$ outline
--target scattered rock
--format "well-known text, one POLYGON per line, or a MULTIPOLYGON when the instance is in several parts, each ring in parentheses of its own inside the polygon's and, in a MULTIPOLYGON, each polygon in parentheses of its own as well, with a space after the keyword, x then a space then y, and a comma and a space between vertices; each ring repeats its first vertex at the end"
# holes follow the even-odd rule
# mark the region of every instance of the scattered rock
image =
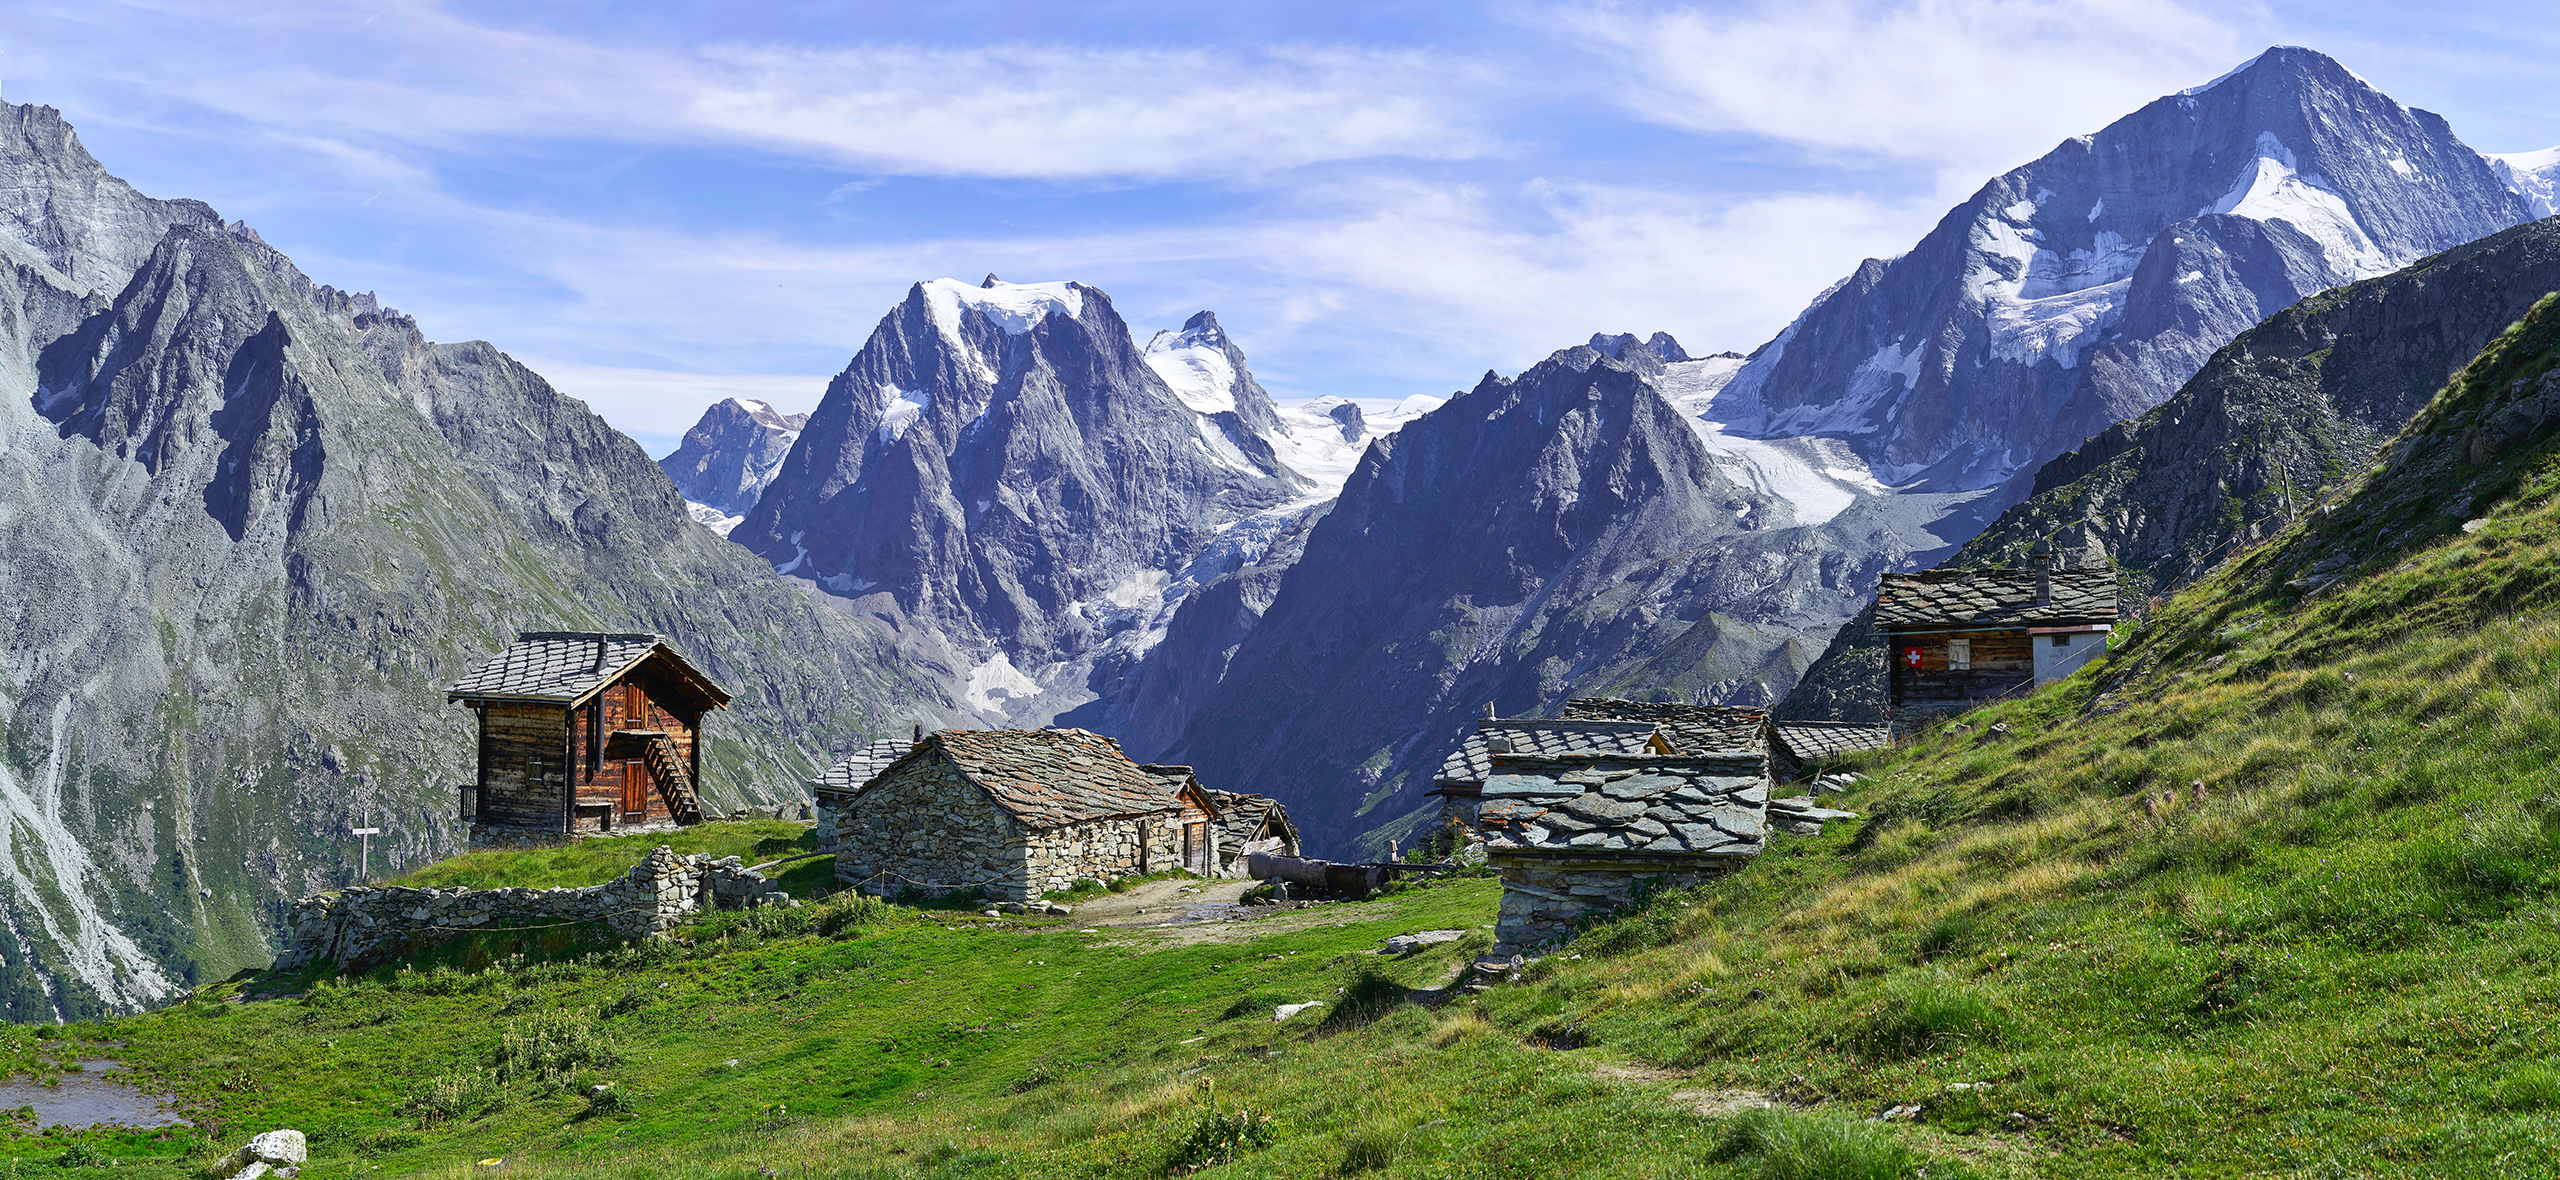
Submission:
POLYGON ((1873 1122, 1900 1122, 1915 1121, 1925 1108, 1920 1103, 1909 1103, 1890 1106, 1866 1121, 1873 1122))
POLYGON ((1073 912, 1072 907, 1062 904, 1050 903, 1045 905, 1043 912, 1048 916, 1062 917, 1071 916, 1073 912))
POLYGON ((1275 1008, 1274 1022, 1284 1022, 1302 1012, 1322 1006, 1323 1001, 1312 1001, 1303 1003, 1280 1005, 1275 1008))
POLYGON ((1427 946, 1453 941, 1463 936, 1464 930, 1429 930, 1410 935, 1393 936, 1382 940, 1386 947, 1381 953, 1401 955, 1415 953, 1427 946))

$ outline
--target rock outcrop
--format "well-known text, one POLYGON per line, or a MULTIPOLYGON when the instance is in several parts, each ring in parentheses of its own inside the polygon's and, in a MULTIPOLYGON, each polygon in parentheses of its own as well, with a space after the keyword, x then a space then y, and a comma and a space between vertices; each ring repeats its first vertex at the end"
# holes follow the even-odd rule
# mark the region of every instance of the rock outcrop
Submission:
POLYGON ((0 114, 0 571, 0 808, 20 831, 0 893, 0 1002, 12 1020, 76 1019, 155 1003, 203 976, 266 961, 285 900, 345 882, 354 870, 350 826, 376 826, 375 866, 430 860, 460 848, 456 784, 472 777, 470 718, 442 701, 442 687, 524 629, 648 630, 668 635, 738 694, 705 747, 703 788, 716 808, 797 797, 815 759, 856 744, 886 699, 906 714, 933 706, 935 689, 907 681, 876 631, 813 604, 755 559, 691 523, 678 492, 638 445, 491 345, 431 343, 410 317, 309 280, 281 254, 198 204, 148 201, 106 173, 50 111, 8 105, 0 114))

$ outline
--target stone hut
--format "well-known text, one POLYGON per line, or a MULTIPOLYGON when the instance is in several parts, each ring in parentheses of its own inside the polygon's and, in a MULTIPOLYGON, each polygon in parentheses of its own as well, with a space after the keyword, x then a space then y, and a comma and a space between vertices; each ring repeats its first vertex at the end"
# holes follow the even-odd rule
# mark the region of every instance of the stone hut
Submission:
POLYGON ((726 705, 730 696, 657 635, 585 632, 526 632, 502 652, 449 689, 447 699, 472 709, 479 721, 476 780, 462 788, 461 811, 475 841, 539 842, 637 830, 665 830, 702 821, 698 738, 705 715, 726 705))
POLYGON ((1101 880, 1196 864, 1204 874, 1217 863, 1216 807, 1194 780, 1172 787, 1126 756, 1112 739, 1077 729, 1043 730, 942 730, 929 734, 850 795, 836 815, 837 880, 870 893, 935 895, 978 888, 993 900, 1027 902, 1083 879, 1101 880))
POLYGON ((1483 791, 1497 754, 1533 754, 1555 756, 1598 753, 1667 755, 1677 751, 1651 720, 1516 718, 1498 718, 1489 713, 1463 743, 1444 760, 1428 793, 1443 798, 1443 816, 1473 826, 1477 823, 1483 791))
POLYGON ((1483 788, 1479 822, 1487 838, 1487 857, 1504 882, 1494 954, 1520 953, 1570 937, 1585 919, 1637 904, 1653 893, 1708 882, 1741 867, 1765 848, 1771 778, 1766 748, 1671 756, 1608 753, 1496 754, 1483 788))
MULTIPOLYGON (((1267 796, 1211 790, 1206 792, 1217 810, 1216 828, 1219 835, 1219 876, 1242 876, 1245 856, 1257 851, 1298 858, 1302 854, 1299 834, 1280 802, 1267 796)), ((1165 769, 1179 770, 1188 776, 1188 767, 1161 768, 1149 765, 1150 773, 1165 769)))
POLYGON ((2054 569, 2049 546, 2038 545, 2029 569, 1940 569, 1882 576, 1875 611, 1876 626, 1885 638, 1890 718, 1897 729, 2021 693, 2063 677, 2104 653, 2118 610, 2115 571, 2105 564, 2079 569, 2054 569))
POLYGON ((1776 771, 1780 778, 1792 778, 1809 768, 1853 752, 1884 748, 1892 744, 1891 732, 1888 726, 1849 722, 1817 721, 1782 721, 1772 723, 1772 749, 1777 761, 1776 771))
POLYGON ((817 814, 816 829, 822 840, 831 840, 835 834, 836 818, 863 786, 880 772, 913 750, 923 737, 922 728, 917 726, 907 738, 877 738, 809 781, 817 814))

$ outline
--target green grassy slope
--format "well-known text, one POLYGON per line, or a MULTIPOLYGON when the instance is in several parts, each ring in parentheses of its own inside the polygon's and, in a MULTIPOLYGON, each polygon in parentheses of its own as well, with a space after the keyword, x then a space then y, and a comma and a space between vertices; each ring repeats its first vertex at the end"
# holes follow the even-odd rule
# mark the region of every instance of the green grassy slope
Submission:
MULTIPOLYGON (((2560 568, 2560 434, 2538 408, 2560 347, 2560 312, 2548 303, 2479 357, 2333 505, 2168 602, 2102 666, 1867 760, 1857 822, 1779 844, 1742 874, 1593 930, 1514 985, 1425 1007, 1401 989, 1441 984, 1484 935, 1396 963, 1360 954, 1386 934, 1489 923, 1495 886, 1480 879, 1267 921, 1231 944, 1180 945, 1074 926, 845 905, 708 921, 682 945, 581 954, 567 933, 537 960, 323 982, 301 999, 229 1004, 236 982, 167 1012, 66 1030, 69 1041, 0 1040, 0 1056, 32 1063, 99 1040, 198 1105, 225 1145, 276 1124, 312 1133, 321 1175, 470 1174, 476 1159, 505 1157, 504 1171, 563 1176, 1162 1176, 1196 1164, 1219 1176, 2542 1176, 2560 1138, 2560 568), (1320 1013, 1274 1024, 1272 1004, 1326 999, 1320 1013)), ((183 1174, 199 1140, 97 1137, 125 1175, 183 1174)), ((497 858, 454 879, 552 881, 588 870, 497 858)), ((61 1141, 17 1138, 0 1157, 58 1159, 61 1141)))

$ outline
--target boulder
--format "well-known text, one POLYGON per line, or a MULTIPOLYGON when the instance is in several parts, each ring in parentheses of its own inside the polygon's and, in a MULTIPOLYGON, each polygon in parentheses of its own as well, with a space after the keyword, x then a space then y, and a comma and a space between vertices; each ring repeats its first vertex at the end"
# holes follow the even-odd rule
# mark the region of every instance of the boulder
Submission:
POLYGON ((261 1161, 278 1168, 301 1165, 307 1162, 309 1155, 305 1135, 298 1130, 281 1129, 262 1133, 252 1138, 240 1151, 240 1157, 245 1161, 252 1160, 261 1161))

